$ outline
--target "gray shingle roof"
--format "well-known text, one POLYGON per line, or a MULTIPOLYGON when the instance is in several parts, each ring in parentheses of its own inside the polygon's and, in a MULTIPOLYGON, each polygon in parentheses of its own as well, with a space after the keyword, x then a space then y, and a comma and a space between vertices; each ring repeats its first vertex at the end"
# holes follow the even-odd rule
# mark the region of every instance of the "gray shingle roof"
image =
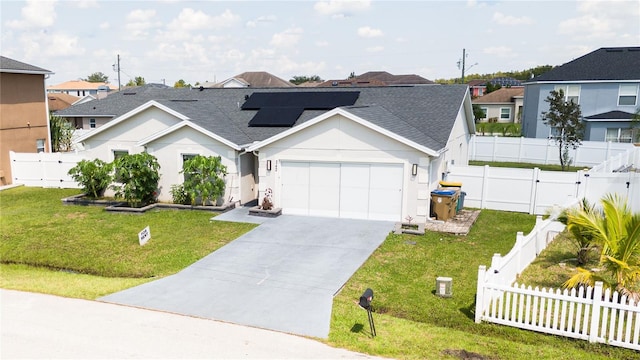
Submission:
POLYGON ((640 47, 620 47, 616 48, 601 48, 553 69, 527 82, 530 83, 549 81, 592 81, 615 80, 640 80, 640 47))
POLYGON ((52 72, 48 70, 32 65, 25 63, 9 58, 0 55, 0 72, 11 73, 18 73, 41 74, 52 74, 52 72))
MULTIPOLYGON (((189 117, 194 123, 239 145, 245 145, 255 141, 261 141, 285 131, 289 127, 249 127, 248 123, 258 111, 240 109, 246 97, 256 92, 345 91, 357 90, 352 88, 283 88, 261 89, 244 88, 204 89, 185 89, 142 87, 127 91, 136 95, 114 94, 104 99, 73 106, 56 114, 69 117, 85 115, 100 116, 98 114, 119 116, 149 101, 154 100, 189 117)), ((350 112, 421 145, 437 151, 445 147, 467 91, 467 85, 435 85, 431 86, 385 87, 357 88, 360 94, 353 107, 345 108, 350 112)), ((305 110, 298 119, 294 126, 301 124, 324 113, 329 110, 305 110)))
POLYGON ((622 111, 614 110, 616 111, 611 111, 603 113, 585 117, 586 119, 593 120, 631 120, 634 116, 634 114, 622 111))

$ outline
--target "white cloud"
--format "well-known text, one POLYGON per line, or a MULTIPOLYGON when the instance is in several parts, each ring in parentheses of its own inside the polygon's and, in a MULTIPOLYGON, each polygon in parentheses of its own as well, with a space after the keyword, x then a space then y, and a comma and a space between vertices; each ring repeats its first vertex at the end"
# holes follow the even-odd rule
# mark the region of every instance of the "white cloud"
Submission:
POLYGON ((7 26, 11 28, 23 29, 34 28, 43 28, 53 26, 56 17, 55 6, 57 1, 47 1, 29 0, 21 10, 22 19, 9 21, 7 22, 7 26))
POLYGON ((231 26, 240 20, 239 16, 234 14, 228 9, 218 16, 211 16, 199 10, 194 10, 190 8, 184 8, 180 13, 177 18, 170 22, 167 27, 172 30, 183 31, 187 31, 207 29, 228 27, 231 26))
POLYGON ((354 13, 363 11, 369 9, 372 2, 367 0, 362 1, 350 0, 331 0, 329 1, 319 1, 314 4, 314 10, 322 15, 330 15, 335 18, 341 18, 353 15, 354 13))
POLYGON ((320 41, 316 41, 315 45, 318 47, 325 47, 329 46, 329 42, 327 41, 322 40, 320 41))
POLYGON ((104 22, 99 25, 99 27, 100 29, 105 30, 110 28, 110 23, 108 22, 104 22))
POLYGON ((86 50, 79 46, 78 37, 62 33, 56 33, 40 32, 36 34, 24 34, 19 38, 25 54, 28 59, 41 58, 75 57, 84 55, 86 50))
POLYGON ((129 13, 126 18, 128 22, 125 26, 127 33, 127 39, 145 39, 149 34, 149 30, 159 27, 163 24, 159 21, 153 21, 156 15, 156 11, 152 9, 145 10, 137 9, 129 13))
POLYGON ((99 6, 98 1, 96 0, 78 0, 80 1, 75 1, 74 4, 79 8, 85 9, 88 8, 98 8, 99 6))
POLYGON ((378 29, 374 29, 368 26, 364 26, 366 27, 361 27, 357 30, 358 36, 367 38, 371 38, 383 36, 383 32, 382 31, 378 29))
POLYGON ((488 47, 483 49, 483 53, 489 55, 498 57, 503 58, 515 57, 517 54, 515 54, 512 48, 505 46, 497 46, 493 47, 488 47))
POLYGON ((289 47, 297 44, 302 36, 303 32, 302 28, 297 27, 293 28, 290 28, 280 33, 273 34, 270 44, 277 47, 289 47))
POLYGON ((399 37, 395 39, 396 42, 401 43, 407 43, 409 40, 403 37, 399 37))
POLYGON ((256 27, 260 24, 267 23, 269 23, 277 21, 277 17, 273 15, 270 15, 266 16, 261 16, 253 20, 247 21, 246 26, 251 28, 255 28, 256 27))
POLYGON ((528 25, 533 24, 533 20, 530 18, 525 16, 519 17, 508 15, 499 12, 495 12, 493 16, 493 21, 499 24, 504 25, 528 25))
POLYGON ((239 16, 234 14, 228 9, 219 15, 213 16, 207 14, 199 10, 195 10, 190 8, 184 8, 166 27, 166 29, 158 34, 157 39, 161 41, 191 41, 193 37, 190 32, 222 28, 232 26, 241 20, 239 16))
POLYGON ((365 50, 368 52, 372 52, 370 53, 377 52, 381 52, 385 49, 384 48, 383 46, 375 46, 373 47, 369 47, 365 50))
POLYGON ((638 42, 638 18, 640 18, 640 7, 637 2, 608 0, 610 1, 585 1, 577 3, 577 9, 580 15, 563 21, 558 24, 558 34, 565 36, 571 36, 573 40, 580 41, 589 40, 608 41, 610 45, 620 44, 621 45, 628 45, 629 42, 638 42))

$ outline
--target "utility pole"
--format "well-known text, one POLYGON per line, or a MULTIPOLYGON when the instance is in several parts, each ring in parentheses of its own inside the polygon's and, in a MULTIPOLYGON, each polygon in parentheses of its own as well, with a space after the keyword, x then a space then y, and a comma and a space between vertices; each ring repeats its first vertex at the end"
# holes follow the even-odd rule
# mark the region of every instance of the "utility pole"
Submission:
POLYGON ((466 71, 479 63, 475 63, 472 65, 467 69, 466 66, 466 57, 468 56, 466 53, 466 49, 463 48, 463 50, 462 59, 457 62, 458 68, 462 70, 461 79, 461 84, 464 84, 465 73, 465 69, 466 71))
POLYGON ((118 88, 119 92, 121 89, 120 72, 120 57, 118 53, 117 58, 117 63, 113 65, 113 70, 118 72, 118 88))

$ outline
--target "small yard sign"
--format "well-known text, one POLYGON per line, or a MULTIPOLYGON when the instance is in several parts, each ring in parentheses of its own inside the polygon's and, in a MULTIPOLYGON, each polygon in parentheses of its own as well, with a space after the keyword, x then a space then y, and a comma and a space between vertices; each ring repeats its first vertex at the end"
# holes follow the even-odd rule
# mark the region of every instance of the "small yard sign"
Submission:
POLYGON ((149 226, 147 226, 138 234, 140 246, 142 246, 146 244, 151 237, 150 230, 149 226))

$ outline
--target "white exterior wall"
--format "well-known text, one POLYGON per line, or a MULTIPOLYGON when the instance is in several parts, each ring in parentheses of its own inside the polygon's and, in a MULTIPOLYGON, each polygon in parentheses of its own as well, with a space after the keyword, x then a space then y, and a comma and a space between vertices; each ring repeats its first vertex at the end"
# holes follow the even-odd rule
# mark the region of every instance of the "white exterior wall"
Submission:
POLYGON ((184 177, 181 173, 183 162, 182 154, 194 154, 205 156, 221 156, 222 164, 226 166, 228 174, 225 179, 226 186, 223 198, 226 202, 231 199, 235 201, 240 201, 240 185, 236 151, 224 144, 188 127, 184 127, 147 144, 147 152, 155 156, 160 164, 160 175, 158 201, 171 202, 172 198, 170 193, 171 185, 183 183, 184 177))
POLYGON ((181 120, 166 112, 154 107, 150 108, 132 116, 124 121, 87 139, 83 143, 85 149, 91 152, 92 156, 107 162, 114 161, 113 154, 113 150, 126 150, 131 154, 139 153, 144 151, 144 147, 135 146, 138 141, 167 128, 183 120, 181 120))
POLYGON ((272 188, 274 204, 278 208, 281 203, 281 162, 286 161, 294 161, 360 163, 399 164, 404 168, 402 205, 402 219, 409 216, 420 222, 425 222, 429 214, 430 190, 430 171, 431 159, 425 154, 386 136, 376 132, 340 115, 337 115, 261 148, 259 152, 259 202, 263 199, 266 189, 272 188), (411 176, 412 164, 418 164, 418 176, 411 176), (266 171, 266 160, 272 160, 272 171, 266 171))

